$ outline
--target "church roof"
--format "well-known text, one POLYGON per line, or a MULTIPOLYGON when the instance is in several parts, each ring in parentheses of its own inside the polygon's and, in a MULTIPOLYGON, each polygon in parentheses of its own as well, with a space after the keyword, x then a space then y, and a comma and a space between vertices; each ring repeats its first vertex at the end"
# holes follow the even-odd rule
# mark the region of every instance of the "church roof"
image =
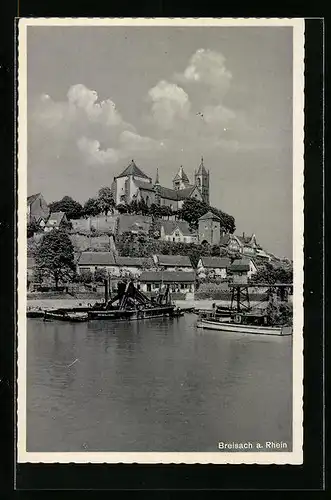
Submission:
POLYGON ((197 174, 198 175, 208 175, 208 174, 204 166, 203 162, 203 158, 201 158, 201 162, 198 169, 197 174))
POLYGON ((185 172, 184 171, 182 166, 181 166, 178 172, 174 178, 173 180, 175 181, 178 180, 183 180, 181 181, 185 182, 189 183, 189 179, 185 172))
POLYGON ((151 182, 147 182, 134 179, 134 183, 139 189, 144 190, 150 191, 154 191, 154 186, 151 182))
POLYGON ((210 211, 208 211, 208 212, 199 218, 199 220, 208 220, 212 219, 215 220, 219 220, 220 222, 220 218, 217 215, 210 211))
POLYGON ((192 186, 182 189, 176 190, 160 186, 158 191, 160 196, 164 198, 176 201, 180 200, 184 200, 188 198, 189 198, 196 186, 192 186))
POLYGON ((149 179, 149 178, 135 163, 133 159, 130 164, 126 167, 122 173, 115 178, 117 178, 129 176, 129 175, 136 176, 144 178, 149 179))

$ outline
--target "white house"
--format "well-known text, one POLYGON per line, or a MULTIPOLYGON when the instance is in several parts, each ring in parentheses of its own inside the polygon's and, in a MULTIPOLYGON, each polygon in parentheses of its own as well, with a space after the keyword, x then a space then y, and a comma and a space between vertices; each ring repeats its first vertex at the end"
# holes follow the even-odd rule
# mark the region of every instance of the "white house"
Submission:
POLYGON ((158 269, 162 269, 164 271, 184 271, 186 272, 193 271, 193 269, 189 256, 175 255, 162 255, 158 254, 153 256, 154 262, 158 269))
POLYGON ((229 267, 228 269, 232 276, 237 276, 235 277, 243 276, 249 278, 254 274, 257 272, 257 268, 253 260, 251 259, 236 259, 229 267))
POLYGON ((82 273, 87 271, 94 272, 99 269, 105 269, 108 275, 115 277, 119 277, 123 278, 128 277, 139 277, 143 270, 153 268, 154 263, 152 259, 148 258, 122 257, 115 257, 114 252, 82 252, 78 260, 77 266, 78 268, 78 273, 82 273))
POLYGON ((126 276, 130 277, 134 277, 138 278, 144 270, 148 269, 155 268, 153 260, 151 258, 131 257, 119 257, 119 256, 115 258, 116 271, 115 276, 126 277, 126 276))
POLYGON ((197 267, 197 273, 199 278, 215 277, 226 278, 227 276, 227 270, 231 263, 230 259, 221 257, 213 256, 204 256, 199 259, 197 267))
POLYGON ((144 271, 140 277, 140 287, 143 292, 157 292, 169 284, 170 288, 170 291, 174 293, 184 293, 186 299, 193 298, 195 289, 195 281, 196 277, 195 272, 191 270, 190 272, 178 271, 165 271, 161 272, 151 271, 144 271))
POLYGON ((160 239, 164 241, 178 242, 187 243, 196 243, 198 240, 198 235, 190 231, 189 224, 185 221, 173 221, 170 220, 166 221, 162 221, 160 225, 160 239))
POLYGON ((117 272, 117 267, 115 261, 114 252, 82 252, 78 260, 77 265, 77 270, 79 274, 87 271, 94 272, 99 269, 105 268, 108 273, 112 274, 117 272))

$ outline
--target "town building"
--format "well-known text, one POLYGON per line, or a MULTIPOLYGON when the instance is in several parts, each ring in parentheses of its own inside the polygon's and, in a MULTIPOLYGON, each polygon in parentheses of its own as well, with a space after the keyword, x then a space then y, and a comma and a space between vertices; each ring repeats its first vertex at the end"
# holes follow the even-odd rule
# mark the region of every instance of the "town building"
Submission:
POLYGON ((193 268, 189 256, 177 255, 159 255, 161 254, 153 256, 154 263, 158 269, 158 270, 174 272, 177 271, 189 272, 193 270, 193 268))
POLYGON ((46 222, 42 221, 40 222, 40 226, 43 227, 45 232, 49 232, 55 229, 60 229, 63 227, 65 227, 68 222, 66 215, 64 212, 60 211, 61 212, 54 212, 50 214, 46 222))
POLYGON ((191 198, 203 201, 209 204, 209 180, 210 176, 203 164, 202 158, 200 165, 194 176, 194 183, 190 183, 189 179, 182 166, 180 167, 178 172, 173 179, 173 184, 172 188, 162 186, 159 181, 159 174, 157 169, 155 182, 153 183, 152 178, 146 175, 136 164, 133 159, 122 173, 115 177, 111 187, 116 205, 121 204, 128 204, 135 200, 144 200, 147 205, 155 204, 161 206, 166 206, 175 211, 181 208, 185 200, 191 198))
POLYGON ((198 278, 214 278, 218 277, 224 279, 227 277, 227 270, 231 263, 230 259, 216 256, 201 256, 198 262, 197 268, 197 272, 198 278))
POLYGON ((198 228, 199 242, 202 244, 207 243, 210 245, 217 245, 220 243, 221 233, 221 221, 219 217, 209 210, 208 212, 199 218, 198 224, 198 228))
POLYGON ((28 223, 35 222, 39 224, 42 221, 46 221, 50 213, 49 208, 44 198, 41 193, 38 193, 27 197, 27 219, 28 223))
POLYGON ((168 284, 170 287, 170 292, 175 293, 180 293, 184 294, 186 299, 190 299, 194 298, 196 276, 194 270, 189 272, 179 271, 174 272, 170 271, 159 272, 151 271, 144 271, 140 277, 140 289, 144 292, 154 293, 164 289, 168 284))
POLYGON ((82 252, 78 260, 77 269, 78 275, 89 271, 93 273, 98 270, 105 269, 106 273, 114 277, 129 278, 135 278, 139 277, 143 270, 153 268, 154 264, 152 258, 122 257, 117 256, 112 252, 82 252))
POLYGON ((262 249, 262 248, 257 242, 255 234, 250 235, 252 236, 246 236, 244 232, 241 236, 233 234, 225 234, 221 235, 220 242, 220 247, 226 249, 230 253, 234 254, 239 253, 245 256, 254 258, 259 257, 269 262, 271 259, 270 255, 262 249))
POLYGON ((185 221, 162 221, 160 224, 160 240, 165 241, 177 242, 186 243, 197 243, 198 239, 198 235, 190 230, 189 224, 185 221))
POLYGON ((254 274, 257 272, 257 268, 253 260, 251 259, 246 259, 242 258, 244 259, 238 259, 234 260, 232 264, 228 267, 229 272, 233 278, 238 277, 245 277, 249 278, 254 274))

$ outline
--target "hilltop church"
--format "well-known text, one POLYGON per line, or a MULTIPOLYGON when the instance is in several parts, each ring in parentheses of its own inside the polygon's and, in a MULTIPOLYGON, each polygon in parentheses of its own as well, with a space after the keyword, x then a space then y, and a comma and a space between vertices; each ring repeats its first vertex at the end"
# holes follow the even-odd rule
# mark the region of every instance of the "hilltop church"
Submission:
POLYGON ((133 159, 121 174, 114 178, 112 185, 112 191, 116 205, 123 203, 128 204, 134 200, 144 200, 148 206, 155 204, 162 206, 167 206, 174 210, 180 209, 186 199, 192 198, 209 203, 209 171, 206 170, 202 158, 198 169, 194 175, 194 184, 191 183, 182 166, 180 167, 178 172, 173 179, 173 187, 171 188, 161 186, 159 180, 159 175, 157 170, 155 182, 149 177, 135 164, 133 159))

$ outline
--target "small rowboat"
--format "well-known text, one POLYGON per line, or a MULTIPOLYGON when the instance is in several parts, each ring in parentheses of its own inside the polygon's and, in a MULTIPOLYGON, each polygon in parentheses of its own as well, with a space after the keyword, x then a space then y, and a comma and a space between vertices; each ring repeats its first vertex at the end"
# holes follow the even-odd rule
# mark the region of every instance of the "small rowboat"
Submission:
POLYGON ((286 326, 272 326, 256 325, 242 324, 229 321, 224 321, 205 319, 200 319, 197 323, 197 328, 216 330, 226 332, 232 332, 253 334, 270 335, 274 335, 283 336, 292 334, 292 327, 286 326))

